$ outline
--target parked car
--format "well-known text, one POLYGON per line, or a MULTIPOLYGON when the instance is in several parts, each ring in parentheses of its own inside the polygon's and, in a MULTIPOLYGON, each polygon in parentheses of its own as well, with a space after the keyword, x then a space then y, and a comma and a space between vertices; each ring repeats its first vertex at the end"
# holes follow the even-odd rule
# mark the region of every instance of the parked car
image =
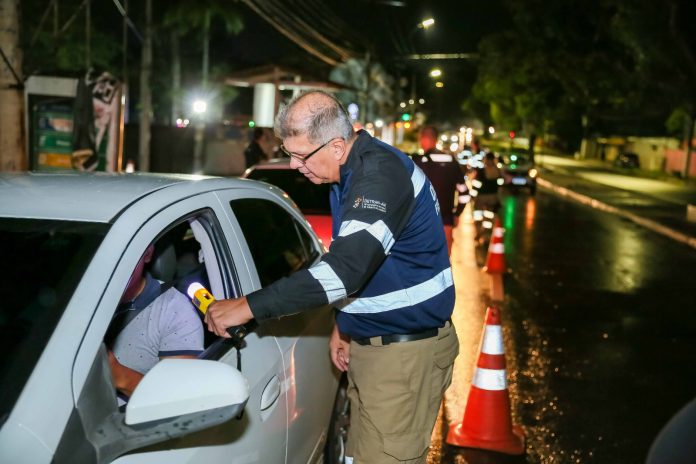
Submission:
POLYGON ((509 189, 518 190, 525 188, 529 190, 530 194, 534 195, 536 191, 538 172, 530 158, 526 153, 517 151, 510 151, 501 155, 503 176, 504 180, 504 186, 509 189))
POLYGON ((623 153, 615 158, 614 163, 615 167, 626 168, 640 168, 640 161, 638 155, 634 153, 623 153))
POLYGON ((246 170, 243 177, 261 181, 274 185, 285 191, 298 206, 327 249, 332 241, 332 223, 329 197, 330 193, 329 184, 315 185, 296 169, 290 169, 290 158, 277 158, 253 166, 246 170))
POLYGON ((204 352, 196 359, 164 359, 147 372, 124 408, 119 409, 111 379, 104 337, 131 273, 146 249, 154 242, 155 254, 149 269, 155 278, 175 286, 194 272, 218 299, 242 295, 318 261, 324 249, 296 207, 276 188, 256 181, 179 175, 31 174, 0 174, 0 254, 3 258, 0 317, 0 393, 0 463, 247 463, 313 463, 321 461, 324 450, 341 449, 345 429, 331 412, 345 413, 345 393, 338 390, 339 378, 330 361, 327 345, 334 318, 329 306, 263 324, 250 330, 239 349, 225 339, 207 336, 204 352))

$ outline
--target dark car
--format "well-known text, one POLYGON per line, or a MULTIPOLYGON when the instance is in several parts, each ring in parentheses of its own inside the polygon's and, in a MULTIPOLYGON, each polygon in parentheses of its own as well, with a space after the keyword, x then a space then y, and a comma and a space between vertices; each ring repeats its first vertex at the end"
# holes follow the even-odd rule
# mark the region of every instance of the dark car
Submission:
POLYGON ((249 167, 242 177, 262 181, 274 185, 284 190, 297 205, 324 245, 328 248, 332 239, 332 222, 329 198, 329 184, 315 185, 297 170, 291 168, 289 158, 278 158, 249 167))
POLYGON ((502 168, 505 187, 514 190, 519 190, 525 188, 529 190, 530 194, 534 195, 536 191, 536 180, 538 172, 527 153, 514 151, 510 151, 501 155, 502 168))
POLYGON ((618 156, 614 161, 614 166, 622 168, 640 168, 640 161, 638 155, 634 153, 625 153, 618 156))

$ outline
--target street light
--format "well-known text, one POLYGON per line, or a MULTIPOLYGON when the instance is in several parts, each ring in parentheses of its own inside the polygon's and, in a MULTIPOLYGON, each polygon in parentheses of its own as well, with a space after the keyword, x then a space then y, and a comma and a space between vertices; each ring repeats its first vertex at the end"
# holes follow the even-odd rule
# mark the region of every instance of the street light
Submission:
POLYGON ((435 22, 434 18, 428 18, 420 22, 418 26, 418 27, 423 29, 427 29, 435 24, 435 22))
POLYGON ((204 116, 207 110, 207 102, 200 98, 193 101, 192 109, 196 117, 194 137, 193 169, 194 174, 198 174, 202 172, 203 164, 203 158, 205 131, 205 118, 204 116))
POLYGON ((194 112, 195 113, 200 115, 206 112, 207 108, 207 102, 204 100, 198 99, 193 102, 193 103, 192 107, 194 112))

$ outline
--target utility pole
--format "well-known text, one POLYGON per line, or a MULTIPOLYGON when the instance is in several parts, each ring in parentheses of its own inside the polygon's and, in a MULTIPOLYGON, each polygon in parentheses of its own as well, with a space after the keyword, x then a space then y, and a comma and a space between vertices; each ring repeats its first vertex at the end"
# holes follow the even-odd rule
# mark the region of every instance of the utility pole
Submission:
POLYGON ((140 101, 141 107, 139 125, 139 170, 146 172, 150 170, 150 146, 151 130, 152 108, 152 99, 150 85, 150 80, 152 64, 152 0, 145 0, 145 25, 143 42, 141 60, 140 83, 140 101))
POLYGON ((25 152, 24 135, 24 104, 22 87, 23 83, 20 75, 22 67, 22 52, 19 41, 19 0, 0 0, 0 71, 0 171, 14 171, 25 170, 28 164, 25 152))

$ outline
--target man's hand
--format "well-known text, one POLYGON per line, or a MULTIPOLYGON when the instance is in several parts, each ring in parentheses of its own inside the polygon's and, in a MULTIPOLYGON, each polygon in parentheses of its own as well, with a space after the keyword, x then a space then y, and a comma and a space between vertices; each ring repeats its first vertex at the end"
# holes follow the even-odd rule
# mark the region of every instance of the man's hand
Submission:
POLYGON ((240 298, 219 300, 212 303, 208 308, 205 318, 209 330, 213 332, 217 335, 226 338, 231 338, 226 329, 230 327, 242 325, 250 321, 253 317, 245 296, 240 298))
POLYGON ((350 340, 348 336, 342 334, 338 331, 338 327, 335 323, 329 344, 331 357, 333 363, 340 371, 344 372, 348 370, 350 353, 350 340))

